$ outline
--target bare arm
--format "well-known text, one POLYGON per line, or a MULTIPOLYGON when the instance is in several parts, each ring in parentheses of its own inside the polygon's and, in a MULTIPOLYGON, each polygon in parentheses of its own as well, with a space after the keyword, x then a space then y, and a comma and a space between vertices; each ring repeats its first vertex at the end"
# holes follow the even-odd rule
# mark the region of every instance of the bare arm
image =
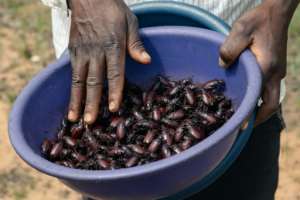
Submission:
POLYGON ((245 48, 250 48, 255 55, 261 67, 264 78, 262 94, 263 103, 258 112, 256 125, 261 123, 268 119, 278 108, 280 95, 280 85, 281 81, 286 75, 287 44, 288 34, 288 28, 292 17, 299 3, 299 0, 265 0, 262 4, 246 13, 237 20, 234 24, 230 34, 220 49, 220 65, 226 68, 230 66, 245 48))

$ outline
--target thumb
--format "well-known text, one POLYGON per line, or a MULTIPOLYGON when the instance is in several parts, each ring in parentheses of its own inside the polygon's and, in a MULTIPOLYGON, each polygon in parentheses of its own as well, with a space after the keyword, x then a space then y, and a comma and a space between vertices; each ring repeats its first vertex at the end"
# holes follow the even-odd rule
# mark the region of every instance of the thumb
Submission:
POLYGON ((220 48, 220 52, 219 65, 222 67, 226 68, 233 64, 234 62, 238 57, 251 43, 251 39, 250 34, 246 34, 248 33, 246 32, 243 24, 239 22, 238 22, 233 25, 233 26, 231 31, 229 35, 221 46, 220 48))
POLYGON ((128 25, 128 28, 127 47, 130 55, 134 60, 143 64, 148 64, 151 62, 151 58, 149 54, 146 51, 140 38, 138 31, 138 21, 135 15, 134 17, 132 17, 128 25))

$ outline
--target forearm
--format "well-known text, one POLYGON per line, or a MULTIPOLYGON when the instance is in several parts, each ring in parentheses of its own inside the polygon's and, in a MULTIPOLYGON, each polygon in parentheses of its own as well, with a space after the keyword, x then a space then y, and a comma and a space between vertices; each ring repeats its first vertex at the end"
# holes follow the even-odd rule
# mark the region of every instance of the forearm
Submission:
POLYGON ((264 0, 264 2, 263 3, 270 7, 272 11, 274 14, 279 15, 282 20, 282 22, 286 24, 288 26, 291 20, 296 9, 300 2, 300 0, 264 0))

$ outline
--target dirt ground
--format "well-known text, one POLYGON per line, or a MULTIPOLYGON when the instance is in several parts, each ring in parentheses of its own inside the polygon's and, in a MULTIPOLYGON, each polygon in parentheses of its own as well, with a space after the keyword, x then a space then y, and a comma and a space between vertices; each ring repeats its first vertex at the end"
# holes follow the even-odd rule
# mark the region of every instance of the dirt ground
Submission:
MULTIPOLYGON (((8 115, 12 105, 17 95, 28 81, 54 58, 51 41, 50 13, 49 10, 36 0, 1 0, 0 7, 0 118, 0 200, 57 200, 61 199, 70 200, 75 200, 80 199, 80 195, 72 191, 55 179, 42 174, 31 168, 27 165, 16 155, 8 141, 7 126, 8 115)), ((300 79, 298 75, 300 74, 300 55, 299 51, 300 43, 300 8, 293 20, 290 30, 289 50, 288 55, 287 97, 283 105, 284 114, 287 125, 287 129, 282 134, 280 164, 280 180, 276 200, 300 200, 300 126, 299 122, 300 106, 300 79)))

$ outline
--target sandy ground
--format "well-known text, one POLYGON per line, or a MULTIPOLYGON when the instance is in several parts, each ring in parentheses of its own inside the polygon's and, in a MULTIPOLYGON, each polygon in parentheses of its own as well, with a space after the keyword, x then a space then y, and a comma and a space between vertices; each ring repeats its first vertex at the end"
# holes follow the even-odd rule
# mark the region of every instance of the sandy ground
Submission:
MULTIPOLYGON (((31 78, 35 74, 54 58, 51 44, 50 21, 49 10, 32 0, 27 0, 25 4, 20 0, 0 0, 4 1, 4 5, 0 5, 0 115, 0 200, 68 200, 75 200, 80 199, 80 195, 66 187, 57 180, 42 174, 33 169, 26 164, 16 155, 11 146, 8 139, 7 126, 8 114, 15 98, 20 91, 31 78)), ((294 24, 291 33, 291 39, 289 43, 289 63, 288 86, 288 92, 286 100, 284 103, 284 114, 288 125, 286 130, 282 134, 280 164, 280 179, 277 193, 276 200, 300 200, 300 127, 299 123, 300 109, 300 78, 298 78, 300 62, 300 54, 298 50, 300 42, 299 38, 300 32, 298 20, 294 24)))
POLYGON ((47 200, 70 199, 74 200, 79 199, 80 196, 76 193, 71 191, 62 184, 57 180, 53 178, 43 175, 30 167, 26 164, 16 155, 8 141, 7 126, 7 114, 9 111, 9 107, 1 102, 0 101, 1 113, 6 113, 0 115, 0 133, 6 133, 1 135, 0 140, 0 156, 1 160, 0 169, 0 199, 7 200, 18 200, 25 199, 38 200, 42 199, 47 200))
POLYGON ((277 194, 277 200, 300 200, 300 162, 299 158, 300 152, 299 148, 300 146, 300 140, 299 129, 295 129, 294 131, 289 132, 285 132, 282 134, 282 138, 281 142, 282 144, 280 160, 280 180, 278 189, 277 194))

